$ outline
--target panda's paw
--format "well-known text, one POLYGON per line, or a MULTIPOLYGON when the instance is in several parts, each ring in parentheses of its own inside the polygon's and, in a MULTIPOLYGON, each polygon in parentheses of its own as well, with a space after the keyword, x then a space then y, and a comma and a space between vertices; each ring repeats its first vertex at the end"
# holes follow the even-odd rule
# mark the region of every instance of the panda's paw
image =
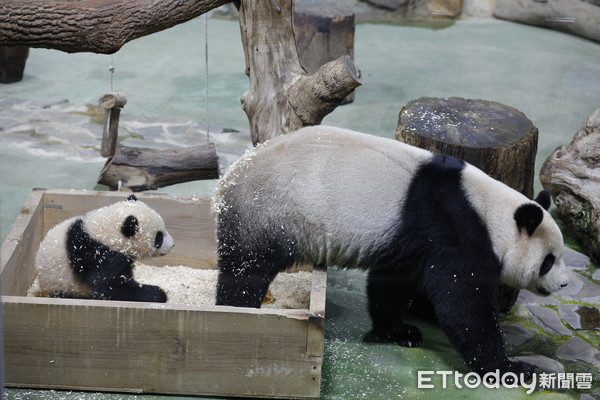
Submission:
POLYGON ((166 293, 160 287, 152 285, 144 285, 139 289, 141 289, 137 297, 137 301, 147 302, 151 302, 166 303, 167 299, 166 293))
POLYGON ((386 330, 381 330, 373 329, 363 337, 363 342, 391 343, 394 343, 404 347, 419 347, 422 343, 422 333, 417 327, 407 324, 403 324, 394 327, 394 328, 386 330))
POLYGON ((537 367, 534 365, 525 362, 519 361, 511 361, 509 364, 508 371, 505 372, 513 372, 520 380, 523 373, 523 379, 527 382, 531 382, 534 373, 537 367))
POLYGON ((514 379, 516 376, 517 382, 522 381, 529 383, 532 381, 533 375, 537 367, 528 363, 519 361, 508 361, 503 365, 495 368, 491 367, 482 368, 478 373, 483 377, 484 377, 489 384, 494 384, 496 379, 497 379, 496 374, 488 374, 495 371, 499 371, 506 383, 511 385, 515 383, 514 379))

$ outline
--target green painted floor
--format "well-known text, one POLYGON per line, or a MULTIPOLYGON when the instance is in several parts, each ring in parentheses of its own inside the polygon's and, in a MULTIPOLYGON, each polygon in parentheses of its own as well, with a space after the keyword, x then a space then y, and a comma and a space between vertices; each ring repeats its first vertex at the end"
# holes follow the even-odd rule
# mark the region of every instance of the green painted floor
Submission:
MULTIPOLYGON (((325 119, 325 123, 392 137, 400 108, 409 101, 422 96, 457 96, 498 101, 523 111, 540 130, 538 165, 558 145, 569 142, 589 114, 600 105, 600 44, 549 30, 492 20, 460 22, 441 30, 383 25, 359 25, 356 32, 355 61, 363 73, 365 84, 358 89, 354 103, 340 108, 325 119)), ((549 400, 578 399, 580 394, 538 391, 528 396, 522 388, 501 390, 442 388, 419 390, 416 384, 416 371, 422 369, 466 371, 456 352, 436 327, 421 323, 425 338, 423 348, 409 349, 388 345, 363 344, 360 339, 369 326, 364 295, 364 277, 359 273, 332 270, 328 292, 325 353, 321 398, 328 400, 368 399, 372 400, 411 399, 522 399, 549 400)), ((115 89, 126 92, 129 100, 124 112, 157 116, 166 115, 203 121, 202 22, 197 20, 128 44, 115 57, 115 89)), ((36 187, 93 189, 101 164, 84 160, 43 157, 27 153, 16 143, 3 143, 0 153, 0 239, 4 238, 31 189, 36 187)), ((74 104, 96 103, 98 97, 108 91, 108 56, 85 54, 69 55, 54 51, 33 49, 28 60, 25 80, 21 83, 0 87, 0 97, 48 98, 55 97, 65 98, 74 104)), ((238 98, 247 88, 238 25, 235 21, 210 20, 210 119, 212 125, 247 130, 247 123, 238 98)), ((103 400, 130 399, 151 400, 165 397, 157 396, 7 389, 8 400, 28 399, 103 400)), ((181 185, 163 190, 180 193, 209 194, 212 184, 202 183, 181 185)))

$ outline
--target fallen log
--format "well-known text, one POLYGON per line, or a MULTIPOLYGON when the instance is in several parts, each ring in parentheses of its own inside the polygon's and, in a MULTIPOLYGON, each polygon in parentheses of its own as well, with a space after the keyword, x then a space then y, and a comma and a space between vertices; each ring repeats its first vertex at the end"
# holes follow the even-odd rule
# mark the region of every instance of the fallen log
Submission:
POLYGON ((112 158, 108 160, 101 172, 98 183, 103 184, 114 190, 122 186, 128 187, 135 192, 149 190, 153 190, 166 186, 195 180, 219 178, 218 159, 214 144, 203 145, 179 149, 155 150, 126 147, 121 147, 112 158))

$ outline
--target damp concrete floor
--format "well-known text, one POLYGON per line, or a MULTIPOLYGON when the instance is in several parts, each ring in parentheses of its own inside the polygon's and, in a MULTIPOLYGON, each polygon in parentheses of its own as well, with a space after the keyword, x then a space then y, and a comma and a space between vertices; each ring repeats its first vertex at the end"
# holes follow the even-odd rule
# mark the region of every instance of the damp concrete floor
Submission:
MULTIPOLYGON (((354 103, 336 109, 323 123, 330 124, 393 138, 399 111, 408 101, 424 96, 445 97, 456 96, 497 101, 521 110, 540 130, 537 168, 557 145, 568 143, 586 119, 600 104, 600 44, 554 31, 494 20, 461 21, 443 29, 369 24, 356 26, 355 63, 362 71, 365 84, 357 90, 354 103)), ((572 273, 581 284, 578 291, 559 296, 549 305, 524 295, 513 312, 502 321, 514 338, 508 354, 516 356, 541 356, 560 363, 565 373, 593 373, 594 383, 590 390, 537 390, 529 396, 524 389, 459 389, 454 386, 417 389, 417 370, 455 370, 467 372, 455 350, 437 327, 417 321, 425 336, 423 347, 414 349, 361 343, 360 337, 369 327, 364 290, 364 275, 355 271, 331 271, 328 290, 325 356, 323 368, 322 399, 449 399, 585 399, 600 396, 600 366, 598 329, 578 329, 569 325, 559 312, 562 303, 597 307, 595 297, 577 298, 583 291, 594 293, 598 281, 584 256, 574 255, 572 273), (587 361, 557 358, 558 352, 573 341, 591 356, 587 361), (538 306, 552 311, 545 324, 538 306)), ((84 131, 70 129, 73 112, 79 113, 109 90, 109 55, 71 54, 32 48, 23 82, 0 86, 0 240, 5 237, 32 188, 38 187, 55 188, 94 189, 103 160, 98 155, 98 127, 82 121, 84 131)), ((199 19, 127 44, 114 57, 114 89, 125 92, 129 101, 123 111, 124 124, 129 124, 130 140, 144 141, 151 148, 204 143, 203 21, 199 19), (189 135, 174 142, 169 128, 184 125, 189 135), (141 134, 135 130, 160 125, 141 134)), ((248 86, 237 22, 212 18, 209 23, 209 122, 224 168, 249 146, 247 122, 238 99, 248 86), (230 127, 239 133, 221 130, 230 127)), ((6 393, 9 400, 29 399, 152 400, 162 396, 9 389, 6 393)), ((203 195, 211 193, 214 180, 172 186, 160 191, 203 195)))

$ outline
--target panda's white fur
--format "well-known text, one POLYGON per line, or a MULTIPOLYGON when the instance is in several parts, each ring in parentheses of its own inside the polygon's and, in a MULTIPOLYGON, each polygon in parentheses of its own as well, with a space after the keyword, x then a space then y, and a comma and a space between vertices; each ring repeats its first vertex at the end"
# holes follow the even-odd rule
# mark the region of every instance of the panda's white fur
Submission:
POLYGON ((368 293, 374 328, 364 339, 390 341, 409 346, 420 343, 421 335, 418 329, 402 322, 399 316, 405 306, 397 297, 409 302, 422 295, 433 307, 440 324, 474 370, 481 372, 498 368, 504 371, 531 373, 531 366, 507 360, 496 321, 495 288, 500 283, 546 295, 566 285, 568 280, 562 256, 563 236, 549 213, 533 201, 461 160, 439 155, 392 140, 332 127, 317 126, 307 128, 272 139, 250 151, 231 167, 215 188, 213 207, 218 226, 220 276, 217 291, 217 304, 258 308, 272 278, 281 270, 297 262, 369 270, 368 293))
POLYGON ((558 291, 568 283, 568 275, 562 256, 562 251, 564 246, 561 232, 551 215, 542 208, 543 220, 531 236, 519 231, 512 217, 516 209, 529 201, 524 195, 491 178, 479 169, 467 163, 463 174, 464 182, 464 188, 468 194, 469 199, 486 223, 491 236, 495 254, 499 257, 503 267, 500 275, 502 283, 515 288, 524 288, 541 295, 558 291), (539 273, 540 261, 549 253, 553 253, 556 258, 554 267, 546 274, 540 277, 539 273))
MULTIPOLYGON (((153 209, 133 196, 126 200, 117 202, 111 205, 90 211, 84 215, 68 219, 51 228, 41 243, 37 253, 35 266, 37 274, 35 281, 30 290, 30 294, 41 296, 97 297, 89 283, 75 279, 73 268, 69 260, 71 249, 67 248, 67 238, 76 221, 82 220, 84 233, 99 243, 130 260, 136 260, 146 256, 155 256, 167 254, 172 248, 174 244, 173 239, 166 229, 162 217, 153 209), (134 236, 128 237, 122 233, 123 222, 130 216, 134 216, 137 223, 134 236), (156 242, 157 232, 161 232, 162 240, 158 248, 156 242)), ((102 251, 94 247, 85 250, 91 253, 102 251)), ((128 270, 128 265, 119 266, 128 270)), ((111 258, 114 253, 110 253, 107 257, 111 258)))

